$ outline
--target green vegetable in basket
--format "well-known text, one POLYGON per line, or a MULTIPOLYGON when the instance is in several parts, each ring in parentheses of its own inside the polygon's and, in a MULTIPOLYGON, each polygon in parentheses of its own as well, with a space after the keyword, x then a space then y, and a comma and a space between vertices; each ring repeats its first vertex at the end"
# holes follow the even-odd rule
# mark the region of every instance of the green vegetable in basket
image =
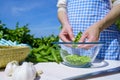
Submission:
POLYGON ((83 65, 89 63, 91 61, 90 57, 86 56, 80 56, 73 54, 75 55, 69 55, 65 56, 65 58, 66 62, 72 65, 83 65))

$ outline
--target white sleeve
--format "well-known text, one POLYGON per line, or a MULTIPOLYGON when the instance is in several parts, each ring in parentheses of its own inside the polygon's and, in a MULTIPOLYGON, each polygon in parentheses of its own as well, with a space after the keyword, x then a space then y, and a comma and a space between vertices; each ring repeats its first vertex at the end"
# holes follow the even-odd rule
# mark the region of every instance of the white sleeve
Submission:
POLYGON ((67 0, 58 0, 57 5, 58 9, 58 13, 60 11, 66 11, 66 6, 67 0))
POLYGON ((120 0, 113 0, 113 6, 115 6, 119 4, 120 4, 120 0))

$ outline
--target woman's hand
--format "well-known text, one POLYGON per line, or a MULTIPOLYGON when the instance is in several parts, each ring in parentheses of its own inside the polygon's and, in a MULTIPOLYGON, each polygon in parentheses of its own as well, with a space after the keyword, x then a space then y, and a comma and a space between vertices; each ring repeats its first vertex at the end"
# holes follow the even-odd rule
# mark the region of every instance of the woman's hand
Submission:
POLYGON ((72 29, 70 25, 66 25, 64 26, 63 26, 61 31, 59 35, 60 39, 64 42, 70 42, 74 40, 74 37, 72 29))
MULTIPOLYGON (((102 25, 101 26, 100 22, 96 22, 98 23, 95 23, 91 26, 83 33, 81 39, 80 37, 80 42, 97 42, 99 40, 99 36, 101 31, 101 29, 100 29, 102 25)), ((88 49, 92 47, 93 46, 95 45, 85 44, 86 45, 82 45, 84 44, 80 45, 77 47, 88 49)))

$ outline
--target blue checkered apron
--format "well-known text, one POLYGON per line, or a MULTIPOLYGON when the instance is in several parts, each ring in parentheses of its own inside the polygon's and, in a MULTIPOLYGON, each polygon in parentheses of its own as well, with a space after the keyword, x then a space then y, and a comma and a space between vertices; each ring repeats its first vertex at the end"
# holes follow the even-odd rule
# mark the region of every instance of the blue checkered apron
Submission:
MULTIPOLYGON (((72 25, 74 35, 76 36, 79 31, 83 32, 94 23, 98 21, 104 17, 110 10, 111 9, 109 0, 67 0, 67 9, 68 19, 70 23, 71 27, 72 25)), ((102 33, 101 31, 100 37, 100 41, 106 42, 107 43, 103 46, 102 47, 97 57, 97 58, 102 59, 116 60, 120 60, 120 33, 117 29, 116 25, 112 24, 109 28, 105 29, 102 33)), ((68 51, 71 51, 71 49, 64 46, 61 47, 66 48, 67 48, 68 51)))

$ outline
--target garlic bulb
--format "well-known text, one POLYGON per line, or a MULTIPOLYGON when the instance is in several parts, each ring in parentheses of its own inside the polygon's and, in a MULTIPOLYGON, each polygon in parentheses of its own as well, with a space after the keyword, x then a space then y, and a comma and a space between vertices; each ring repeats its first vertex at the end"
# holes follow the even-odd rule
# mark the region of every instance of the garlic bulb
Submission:
POLYGON ((19 65, 20 64, 16 61, 12 61, 10 62, 6 65, 5 72, 7 76, 12 76, 12 74, 19 65))
POLYGON ((36 70, 33 64, 33 63, 28 62, 24 62, 21 66, 17 67, 12 76, 13 80, 34 80, 36 76, 37 71, 36 70))

